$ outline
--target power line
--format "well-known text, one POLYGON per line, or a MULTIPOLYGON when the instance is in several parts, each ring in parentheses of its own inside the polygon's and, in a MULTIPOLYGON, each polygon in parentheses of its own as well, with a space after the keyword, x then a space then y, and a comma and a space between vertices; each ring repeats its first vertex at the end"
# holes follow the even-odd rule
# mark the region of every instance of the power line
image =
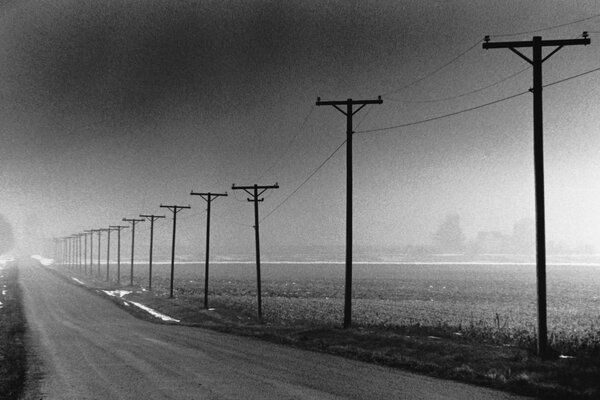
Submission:
MULTIPOLYGON (((358 131, 354 133, 358 134, 377 132, 413 126, 437 120, 446 118, 482 108, 518 97, 530 92, 531 91, 527 90, 513 95, 489 102, 469 108, 461 110, 451 113, 433 117, 421 120, 389 127, 358 131)), ((548 87, 570 80, 599 71, 600 71, 600 67, 594 69, 547 84, 542 87, 548 87)))
POLYGON ((490 37, 496 37, 494 38, 505 37, 512 37, 522 35, 529 34, 546 31, 555 29, 571 25, 590 20, 595 18, 600 17, 600 14, 595 14, 595 15, 577 20, 566 23, 556 25, 544 28, 533 30, 527 31, 523 31, 515 33, 506 34, 490 35, 490 37))
POLYGON ((357 134, 377 132, 389 130, 417 125, 457 115, 478 109, 482 108, 508 100, 529 93, 529 91, 525 91, 503 98, 493 101, 476 106, 451 113, 429 118, 427 119, 402 124, 389 127, 370 129, 371 130, 356 131, 357 134))
POLYGON ((382 97, 386 96, 390 94, 399 92, 411 87, 420 82, 432 76, 453 63, 465 55, 480 44, 482 40, 478 40, 478 41, 471 45, 470 47, 453 58, 436 69, 404 86, 386 93, 382 94, 382 97))
POLYGON ((600 71, 600 67, 593 69, 582 73, 565 78, 548 84, 544 85, 544 87, 548 87, 551 86, 570 80, 589 74, 595 72, 600 71))
POLYGON ((317 167, 317 168, 293 191, 281 202, 272 210, 265 216, 260 220, 263 221, 266 219, 284 204, 299 191, 301 187, 305 185, 328 161, 333 157, 346 142, 346 139, 317 167))
POLYGON ((516 72, 491 84, 466 92, 457 95, 427 100, 404 100, 387 97, 386 100, 402 103, 415 104, 434 103, 452 100, 474 94, 498 85, 521 74, 531 68, 529 66, 516 72))
POLYGON ((315 108, 315 105, 312 105, 308 113, 303 120, 303 121, 295 134, 289 142, 285 149, 267 169, 263 171, 257 179, 258 180, 262 179, 265 175, 273 169, 281 160, 285 156, 288 154, 292 146, 296 141, 300 134, 304 129, 311 115, 315 108))

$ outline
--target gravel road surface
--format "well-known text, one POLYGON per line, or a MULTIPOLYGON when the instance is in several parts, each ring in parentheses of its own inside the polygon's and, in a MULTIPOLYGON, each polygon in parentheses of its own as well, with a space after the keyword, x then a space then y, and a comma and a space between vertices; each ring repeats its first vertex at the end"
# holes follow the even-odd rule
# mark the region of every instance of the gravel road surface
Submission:
POLYGON ((155 324, 135 318, 109 301, 91 293, 86 289, 61 279, 43 267, 35 265, 21 265, 20 277, 27 320, 29 325, 29 340, 38 377, 29 380, 26 398, 67 400, 104 399, 321 399, 516 399, 516 396, 460 383, 440 380, 333 356, 294 349, 252 339, 184 326, 155 324))

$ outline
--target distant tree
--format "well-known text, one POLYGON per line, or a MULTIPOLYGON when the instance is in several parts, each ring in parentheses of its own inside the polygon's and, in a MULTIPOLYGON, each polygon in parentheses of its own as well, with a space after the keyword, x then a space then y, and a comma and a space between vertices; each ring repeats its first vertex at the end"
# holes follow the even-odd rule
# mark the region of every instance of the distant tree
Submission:
POLYGON ((465 251, 465 246, 466 238, 460 226, 460 217, 456 214, 451 214, 446 216, 444 220, 440 225, 436 232, 433 235, 433 243, 435 248, 439 251, 451 253, 461 253, 465 251))

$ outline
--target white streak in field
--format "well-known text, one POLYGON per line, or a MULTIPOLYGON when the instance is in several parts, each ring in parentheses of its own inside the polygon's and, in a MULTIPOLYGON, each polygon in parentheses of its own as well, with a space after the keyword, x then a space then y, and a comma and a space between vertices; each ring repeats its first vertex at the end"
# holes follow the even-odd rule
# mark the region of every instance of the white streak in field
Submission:
POLYGON ((128 294, 133 293, 130 291, 123 290, 119 290, 111 291, 103 290, 103 292, 110 296, 117 297, 121 297, 121 298, 128 294))
POLYGON ((72 277, 73 280, 80 284, 85 286, 85 283, 76 278, 72 277))
POLYGON ((158 318, 162 319, 164 321, 180 322, 180 320, 175 319, 160 313, 142 304, 136 302, 130 301, 130 303, 158 318))
POLYGON ((130 306, 130 304, 126 301, 125 301, 122 303, 126 306, 130 306))
POLYGON ((41 264, 44 266, 49 266, 53 264, 54 264, 54 260, 52 259, 45 258, 39 255, 32 255, 31 258, 37 260, 41 264))

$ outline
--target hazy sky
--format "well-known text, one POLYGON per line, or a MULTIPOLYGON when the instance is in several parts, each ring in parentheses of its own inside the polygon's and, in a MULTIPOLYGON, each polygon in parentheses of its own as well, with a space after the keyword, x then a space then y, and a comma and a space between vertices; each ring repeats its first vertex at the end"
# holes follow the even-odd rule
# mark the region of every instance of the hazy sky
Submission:
MULTIPOLYGON (((345 117, 332 107, 315 107, 317 95, 324 100, 383 97, 383 104, 362 109, 355 117, 356 132, 403 124, 465 109, 528 90, 532 83, 531 69, 478 93, 444 101, 424 102, 458 95, 501 81, 529 65, 507 49, 482 50, 483 35, 492 35, 492 40, 530 40, 534 33, 499 36, 556 26, 595 16, 585 21, 535 33, 546 38, 568 39, 590 30, 592 45, 565 47, 544 64, 544 84, 600 67, 600 1, 347 1, 93 1, 3 1, 0 25, 0 213, 11 222, 21 243, 27 235, 56 237, 115 224, 141 213, 170 214, 159 203, 192 205, 178 215, 178 243, 203 249, 206 204, 189 191, 228 191, 230 196, 213 202, 213 244, 253 248, 253 209, 245 195, 231 191, 231 185, 280 184, 280 189, 267 193, 259 208, 263 217, 279 204, 345 140, 345 117), (467 50, 464 55, 445 68, 408 88, 403 87, 434 71, 467 50)), ((534 216, 531 94, 466 113, 409 127, 354 135, 355 243, 393 245, 427 242, 446 214, 459 213, 467 238, 485 229, 510 232, 517 219, 534 216)), ((600 198, 599 71, 544 89, 548 237, 572 244, 587 242, 600 249, 600 198)), ((299 244, 344 244, 345 209, 345 151, 343 147, 306 185, 260 225, 264 246, 299 244)), ((158 221, 157 242, 169 244, 171 222, 158 221)), ((140 243, 146 241, 147 229, 140 226, 140 243)))

